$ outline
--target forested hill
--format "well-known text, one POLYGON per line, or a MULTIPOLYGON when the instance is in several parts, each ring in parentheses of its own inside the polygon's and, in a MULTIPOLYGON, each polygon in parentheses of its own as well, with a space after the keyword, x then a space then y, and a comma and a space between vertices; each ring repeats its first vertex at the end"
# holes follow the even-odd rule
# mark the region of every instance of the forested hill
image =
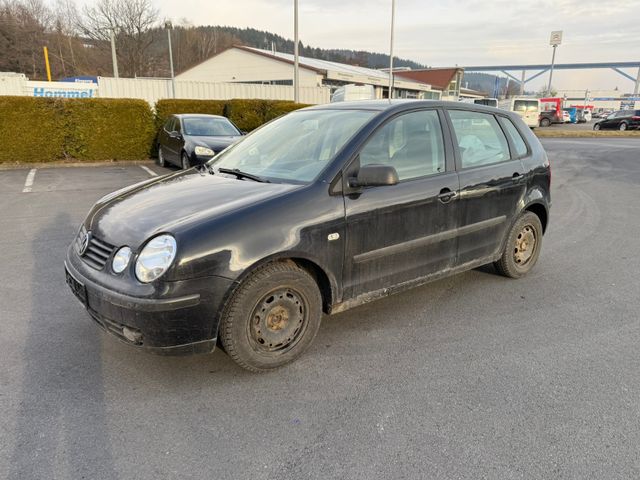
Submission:
MULTIPOLYGON (((301 41, 300 46, 300 55, 325 60, 362 66, 372 68, 385 68, 389 66, 389 54, 364 51, 359 51, 348 49, 325 49, 304 45, 301 41)), ((199 27, 205 30, 209 29, 216 30, 220 33, 225 33, 236 40, 236 42, 247 46, 269 50, 273 47, 280 52, 293 54, 294 46, 294 41, 273 33, 249 28, 243 29, 225 26, 211 26, 207 27, 199 27)), ((424 68, 425 65, 406 59, 399 58, 394 56, 394 67, 424 68)))

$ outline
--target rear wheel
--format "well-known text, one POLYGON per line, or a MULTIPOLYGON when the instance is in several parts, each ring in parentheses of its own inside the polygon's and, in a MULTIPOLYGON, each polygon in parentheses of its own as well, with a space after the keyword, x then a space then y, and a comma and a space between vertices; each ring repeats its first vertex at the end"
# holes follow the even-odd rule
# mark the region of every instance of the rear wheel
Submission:
POLYGON ((547 118, 543 118, 542 120, 541 118, 540 125, 542 127, 549 127, 551 123, 549 119, 547 118))
POLYGON ((166 165, 166 159, 165 161, 163 150, 161 145, 159 145, 158 148, 158 165, 161 167, 165 167, 166 165))
POLYGON ((508 235, 504 250, 500 259, 493 264, 500 274, 512 278, 518 278, 527 274, 534 266, 538 259, 542 242, 543 231, 541 222, 538 216, 531 212, 525 212, 515 223, 512 227, 508 235))
POLYGON ((184 152, 182 152, 181 159, 181 165, 183 170, 189 169, 190 167, 190 162, 188 157, 186 153, 184 152))
POLYGON ((628 127, 627 123, 623 122, 619 125, 619 130, 622 131, 626 131, 628 127))
POLYGON ((231 297, 222 315, 219 336, 226 352, 238 365, 250 371, 262 372, 277 368, 296 359, 306 350, 313 340, 320 326, 322 299, 316 283, 309 274, 292 263, 278 263, 269 264, 258 269, 243 281, 231 297))

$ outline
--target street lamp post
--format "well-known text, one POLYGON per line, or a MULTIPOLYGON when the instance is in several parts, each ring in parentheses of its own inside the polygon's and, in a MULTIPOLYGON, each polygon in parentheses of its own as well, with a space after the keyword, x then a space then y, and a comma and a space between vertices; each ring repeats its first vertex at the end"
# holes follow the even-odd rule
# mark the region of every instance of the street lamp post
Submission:
POLYGON ((110 36, 111 48, 112 58, 113 72, 114 78, 119 78, 119 74, 117 61, 115 41, 115 29, 116 28, 112 27, 108 30, 110 30, 110 36))
POLYGON ((298 0, 294 0, 294 82, 294 102, 299 104, 299 45, 298 22, 298 0))
POLYGON ((393 96, 394 83, 393 64, 393 58, 394 54, 393 50, 394 44, 394 34, 395 12, 395 0, 392 0, 391 19, 390 42, 390 52, 389 75, 389 84, 388 91, 389 89, 388 97, 390 100, 393 96))
POLYGON ((547 91, 547 96, 551 96, 552 79, 554 67, 556 50, 557 46, 561 44, 563 32, 561 31, 552 31, 550 39, 550 44, 553 48, 552 58, 550 68, 549 81, 547 91))
POLYGON ((171 21, 165 21, 165 29, 167 30, 168 38, 169 59, 170 63, 171 82, 172 86, 172 98, 175 98, 176 94, 175 81, 174 69, 173 60, 172 50, 171 35, 171 31, 173 27, 171 21))

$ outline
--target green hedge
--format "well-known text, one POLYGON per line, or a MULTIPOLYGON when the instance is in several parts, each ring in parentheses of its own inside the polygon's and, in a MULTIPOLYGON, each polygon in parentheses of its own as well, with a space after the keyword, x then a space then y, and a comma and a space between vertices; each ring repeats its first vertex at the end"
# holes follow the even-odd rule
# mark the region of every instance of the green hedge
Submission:
POLYGON ((0 163, 17 162, 46 162, 62 158, 65 139, 65 129, 61 128, 62 118, 58 99, 9 96, 0 96, 0 163))
POLYGON ((68 135, 65 152, 68 157, 86 160, 103 160, 107 159, 126 160, 135 160, 149 158, 153 140, 155 136, 154 116, 147 102, 143 100, 131 99, 76 99, 64 102, 64 116, 68 129, 68 135))
POLYGON ((306 106, 288 101, 249 99, 219 100, 195 100, 181 99, 161 100, 157 102, 155 115, 146 101, 134 99, 76 99, 0 96, 0 163, 21 162, 45 162, 64 159, 87 160, 91 161, 144 159, 154 152, 156 133, 170 114, 187 113, 202 113, 226 116, 243 131, 250 131, 281 115, 306 106))
POLYGON ((19 162, 45 162, 63 159, 90 160, 119 160, 144 159, 149 157, 155 133, 154 116, 148 103, 143 100, 127 99, 79 99, 16 97, 2 96, 0 100, 0 127, 2 134, 0 145, 0 163, 19 162))

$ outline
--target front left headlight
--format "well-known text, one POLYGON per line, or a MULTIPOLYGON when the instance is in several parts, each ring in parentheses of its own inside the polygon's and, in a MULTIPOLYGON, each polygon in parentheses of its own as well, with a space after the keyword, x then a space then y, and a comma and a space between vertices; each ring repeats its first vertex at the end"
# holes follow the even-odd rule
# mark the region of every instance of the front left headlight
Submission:
POLYGON ((137 259, 135 267, 135 271, 137 279, 144 283, 152 282, 164 274, 171 265, 176 256, 176 242, 173 236, 166 234, 162 234, 151 239, 142 250, 137 259))
POLYGON ((215 153, 212 149, 205 147, 200 146, 196 146, 195 149, 195 153, 196 155, 205 156, 213 156, 216 154, 215 153))

